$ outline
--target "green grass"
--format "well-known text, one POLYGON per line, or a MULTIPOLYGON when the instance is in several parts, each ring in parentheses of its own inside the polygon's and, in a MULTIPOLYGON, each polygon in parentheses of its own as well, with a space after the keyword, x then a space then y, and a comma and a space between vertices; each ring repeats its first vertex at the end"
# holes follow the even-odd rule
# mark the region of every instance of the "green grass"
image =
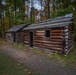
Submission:
POLYGON ((18 48, 22 49, 26 48, 26 47, 20 44, 15 43, 12 45, 16 48, 18 48))
POLYGON ((29 70, 22 64, 18 62, 12 58, 8 56, 2 52, 0 50, 0 75, 40 75, 35 72, 32 72, 29 70))
POLYGON ((70 54, 65 55, 67 54, 62 54, 54 53, 50 55, 48 55, 55 59, 64 63, 66 63, 66 64, 75 66, 76 64, 76 44, 75 42, 73 49, 68 53, 70 54))
POLYGON ((23 50, 28 50, 30 48, 21 44, 15 43, 13 45, 14 49, 15 48, 23 50))

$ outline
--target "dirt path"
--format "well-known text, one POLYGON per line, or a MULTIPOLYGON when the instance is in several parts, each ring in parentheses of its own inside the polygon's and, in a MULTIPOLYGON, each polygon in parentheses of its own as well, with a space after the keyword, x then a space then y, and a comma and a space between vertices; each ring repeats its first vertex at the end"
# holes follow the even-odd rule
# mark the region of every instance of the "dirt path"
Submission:
POLYGON ((39 75, 76 75, 76 68, 73 68, 69 66, 65 66, 61 63, 56 62, 55 60, 50 59, 49 60, 47 56, 43 55, 33 52, 31 51, 33 50, 24 50, 26 51, 18 49, 13 47, 12 44, 8 43, 7 45, 6 41, 3 45, 0 45, 0 50, 7 54, 13 58, 19 61, 24 64, 29 68, 39 73, 41 74, 39 75))

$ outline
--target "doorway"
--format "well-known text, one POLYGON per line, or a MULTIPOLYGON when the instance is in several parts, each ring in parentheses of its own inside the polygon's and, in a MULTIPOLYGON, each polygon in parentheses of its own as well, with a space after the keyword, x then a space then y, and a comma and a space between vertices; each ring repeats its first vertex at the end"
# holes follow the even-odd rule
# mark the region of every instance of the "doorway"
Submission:
POLYGON ((33 32, 29 32, 29 43, 30 47, 33 47, 33 32))
POLYGON ((15 36, 16 36, 14 32, 13 34, 14 40, 14 44, 16 40, 14 39, 16 39, 15 36))

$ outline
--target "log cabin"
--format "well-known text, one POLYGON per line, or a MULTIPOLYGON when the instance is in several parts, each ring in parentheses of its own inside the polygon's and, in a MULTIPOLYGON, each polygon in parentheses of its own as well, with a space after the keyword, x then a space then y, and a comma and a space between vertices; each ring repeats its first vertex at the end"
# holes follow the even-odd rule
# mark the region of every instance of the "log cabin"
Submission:
POLYGON ((23 28, 28 26, 30 24, 22 24, 20 25, 14 26, 8 30, 6 31, 5 36, 6 40, 10 41, 16 43, 14 42, 19 43, 23 43, 23 36, 24 38, 23 33, 22 28, 23 30, 23 28))
POLYGON ((23 27, 24 37, 24 44, 29 46, 32 47, 38 48, 43 50, 55 52, 58 51, 56 52, 68 54, 69 51, 73 48, 74 38, 74 28, 73 19, 73 15, 71 14, 67 14, 67 15, 51 19, 46 20, 35 24, 31 24, 24 28, 23 27))

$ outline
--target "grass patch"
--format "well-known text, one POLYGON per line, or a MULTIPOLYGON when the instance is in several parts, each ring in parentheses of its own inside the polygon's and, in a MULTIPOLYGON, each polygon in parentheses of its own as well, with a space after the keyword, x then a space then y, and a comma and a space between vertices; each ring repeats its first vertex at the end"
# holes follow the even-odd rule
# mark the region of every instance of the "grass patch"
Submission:
POLYGON ((42 54, 46 54, 47 53, 43 50, 38 49, 36 48, 32 48, 32 51, 35 52, 42 54))
POLYGON ((5 39, 1 38, 0 39, 0 45, 3 45, 5 43, 5 39))
POLYGON ((67 64, 74 65, 75 67, 76 63, 76 43, 75 43, 73 48, 69 53, 68 55, 64 54, 52 53, 54 54, 50 55, 51 57, 59 61, 64 62, 67 64))
POLYGON ((40 75, 38 73, 34 72, 30 72, 30 70, 29 70, 22 64, 18 62, 12 58, 6 55, 2 52, 0 50, 0 75, 40 75))
POLYGON ((25 46, 21 44, 14 43, 13 46, 15 48, 23 50, 29 50, 29 47, 27 46, 25 46))
POLYGON ((14 43, 13 45, 15 48, 26 49, 26 47, 20 44, 14 43))

